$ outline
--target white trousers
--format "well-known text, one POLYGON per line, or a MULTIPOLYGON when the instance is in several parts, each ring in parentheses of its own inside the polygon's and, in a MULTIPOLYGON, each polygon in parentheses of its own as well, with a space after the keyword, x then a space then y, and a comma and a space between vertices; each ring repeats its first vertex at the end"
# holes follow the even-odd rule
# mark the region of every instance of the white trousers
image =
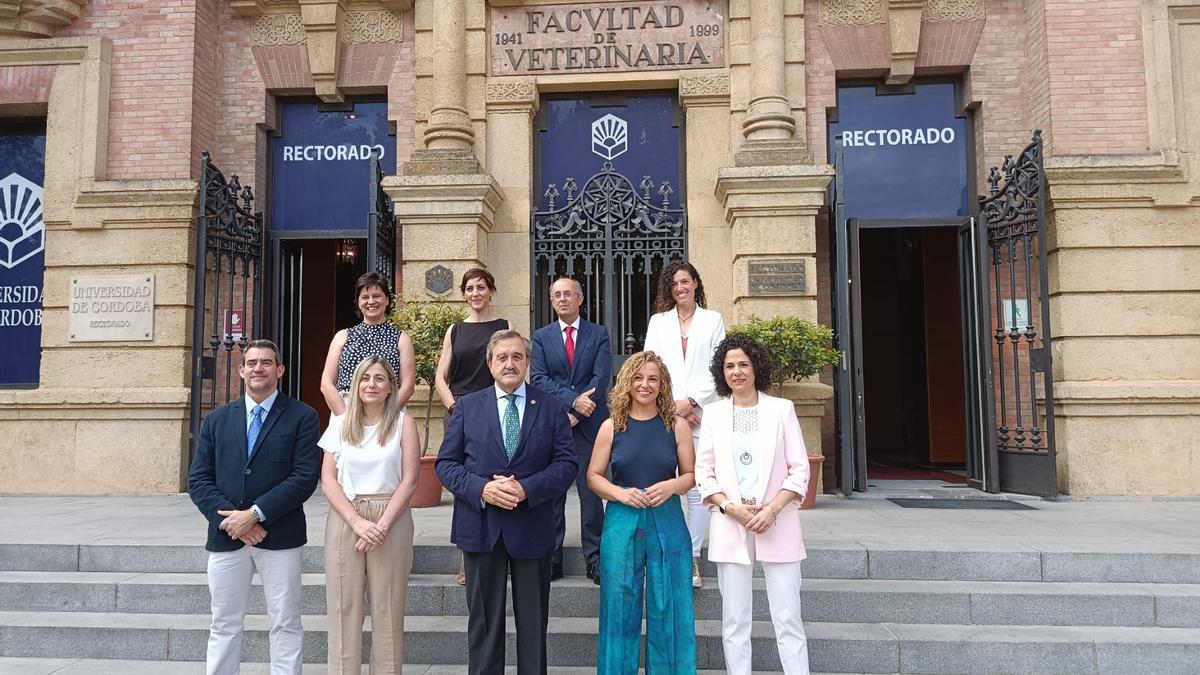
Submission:
POLYGON ((243 626, 253 575, 256 569, 262 582, 270 624, 269 643, 272 675, 301 675, 302 630, 300 601, 301 589, 301 547, 275 551, 245 546, 235 552, 209 552, 207 572, 211 598, 212 620, 207 650, 207 674, 212 675, 235 675, 239 673, 243 626))
POLYGON ((693 558, 701 557, 701 551, 708 527, 711 514, 710 507, 703 502, 698 489, 694 487, 687 492, 687 516, 686 520, 691 540, 693 558))
MULTIPOLYGON (((785 675, 810 675, 806 638, 801 615, 801 563, 764 563, 765 585, 781 663, 785 675)), ((752 669, 751 640, 753 585, 753 565, 730 563, 717 563, 719 585, 722 598, 722 635, 727 674, 732 675, 749 675, 752 669)))

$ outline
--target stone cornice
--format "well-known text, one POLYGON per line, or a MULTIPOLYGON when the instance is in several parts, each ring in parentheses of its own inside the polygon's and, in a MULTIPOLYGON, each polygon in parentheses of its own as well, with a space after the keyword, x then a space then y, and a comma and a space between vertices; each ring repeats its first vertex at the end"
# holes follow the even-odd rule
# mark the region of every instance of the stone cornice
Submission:
MULTIPOLYGON (((240 16, 251 18, 267 14, 292 13, 299 13, 301 4, 309 3, 314 0, 229 0, 229 4, 240 16)), ((350 11, 384 10, 396 13, 410 11, 413 6, 412 0, 342 0, 342 4, 350 11)))
POLYGON ((490 231, 495 217, 496 210, 505 199, 498 182, 489 174, 453 175, 405 175, 384 177, 381 186, 385 193, 392 198, 396 218, 401 222, 458 220, 464 217, 478 219, 478 223, 485 231, 490 231))
POLYGON ((72 23, 81 13, 88 0, 0 0, 0 36, 11 35, 27 37, 48 37, 58 30, 72 23))
POLYGON ((1134 155, 1064 155, 1048 157, 1045 162, 1045 169, 1048 180, 1055 184, 1079 184, 1086 185, 1130 183, 1173 183, 1186 182, 1186 177, 1177 150, 1163 150, 1156 154, 1134 155))
POLYGON ((43 39, 13 39, 0 37, 0 66, 53 65, 76 64, 91 58, 96 58, 106 63, 111 63, 112 41, 98 36, 53 38, 43 39))

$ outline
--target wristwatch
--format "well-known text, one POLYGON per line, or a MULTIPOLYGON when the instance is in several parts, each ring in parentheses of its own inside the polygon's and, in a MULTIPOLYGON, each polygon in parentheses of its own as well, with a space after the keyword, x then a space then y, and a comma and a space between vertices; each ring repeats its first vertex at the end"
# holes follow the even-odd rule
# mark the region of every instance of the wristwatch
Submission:
POLYGON ((727 506, 732 505, 733 501, 728 499, 717 506, 721 514, 725 515, 727 506))
POLYGON ((701 408, 701 406, 694 398, 690 397, 687 400, 693 408, 701 408))

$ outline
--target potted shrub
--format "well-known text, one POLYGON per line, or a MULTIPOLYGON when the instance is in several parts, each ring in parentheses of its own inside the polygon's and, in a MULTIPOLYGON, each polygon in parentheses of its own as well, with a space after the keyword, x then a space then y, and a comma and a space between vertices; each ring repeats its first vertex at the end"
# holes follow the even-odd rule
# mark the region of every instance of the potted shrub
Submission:
MULTIPOLYGON (((728 333, 744 334, 756 340, 770 351, 774 360, 773 380, 774 390, 781 394, 784 382, 799 382, 818 374, 827 366, 839 363, 839 353, 831 347, 833 332, 831 328, 792 317, 778 317, 766 319, 751 315, 745 323, 729 328, 728 333)), ((815 506, 817 479, 821 471, 823 456, 809 455, 810 483, 801 508, 809 509, 815 506)))
POLYGON ((465 317, 461 307, 443 302, 409 302, 393 313, 391 319, 394 324, 410 336, 414 347, 417 384, 428 387, 422 437, 421 471, 411 505, 416 508, 440 505, 443 487, 434 470, 435 454, 429 454, 430 436, 429 432, 433 401, 436 397, 433 390, 437 365, 440 355, 444 336, 449 327, 465 317))

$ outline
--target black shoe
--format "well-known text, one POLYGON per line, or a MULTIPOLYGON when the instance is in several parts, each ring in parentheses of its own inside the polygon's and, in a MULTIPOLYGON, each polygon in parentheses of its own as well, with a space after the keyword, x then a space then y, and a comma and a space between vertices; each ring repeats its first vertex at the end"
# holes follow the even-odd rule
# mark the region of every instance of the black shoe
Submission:
POLYGON ((563 567, 561 563, 552 563, 550 577, 551 581, 562 579, 564 575, 563 567))
POLYGON ((601 582, 600 576, 599 561, 591 561, 587 563, 586 574, 587 578, 591 580, 595 585, 599 586, 601 582))

